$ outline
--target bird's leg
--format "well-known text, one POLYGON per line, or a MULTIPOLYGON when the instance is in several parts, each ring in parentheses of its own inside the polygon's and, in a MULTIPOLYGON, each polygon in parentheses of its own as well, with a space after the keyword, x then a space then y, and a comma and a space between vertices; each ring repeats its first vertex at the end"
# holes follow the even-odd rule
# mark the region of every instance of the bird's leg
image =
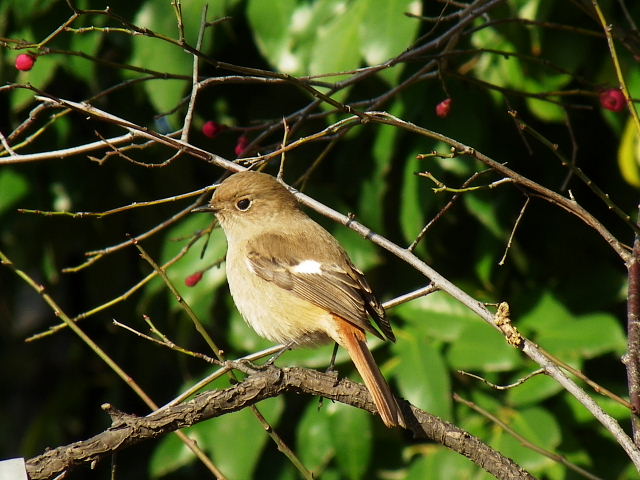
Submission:
POLYGON ((294 341, 290 341, 282 347, 282 349, 275 353, 264 365, 265 366, 270 366, 283 354, 287 351, 291 349, 292 349, 295 344, 295 342, 294 341))
MULTIPOLYGON (((335 362, 339 345, 338 343, 335 343, 329 365, 325 372, 325 373, 334 375, 337 384, 338 373, 335 367, 335 362)), ((324 397, 319 397, 318 410, 323 406, 324 397)))
POLYGON ((330 361, 330 363, 326 371, 326 373, 331 373, 335 372, 335 362, 339 345, 338 343, 335 343, 330 361))

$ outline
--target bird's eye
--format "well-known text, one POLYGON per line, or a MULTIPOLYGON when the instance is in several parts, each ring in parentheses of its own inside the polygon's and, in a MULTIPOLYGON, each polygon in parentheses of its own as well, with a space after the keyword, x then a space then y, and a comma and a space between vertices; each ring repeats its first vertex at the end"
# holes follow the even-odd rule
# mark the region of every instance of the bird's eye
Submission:
POLYGON ((249 209, 251 206, 252 202, 250 199, 246 198, 241 198, 243 199, 238 200, 236 204, 236 208, 241 211, 245 211, 249 209))

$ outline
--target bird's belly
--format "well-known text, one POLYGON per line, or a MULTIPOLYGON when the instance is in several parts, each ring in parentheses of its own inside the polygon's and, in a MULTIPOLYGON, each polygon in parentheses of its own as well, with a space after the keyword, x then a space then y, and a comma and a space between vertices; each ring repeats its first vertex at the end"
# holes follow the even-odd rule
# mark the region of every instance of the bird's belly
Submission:
MULTIPOLYGON (((259 277, 247 269, 239 269, 229 268, 230 262, 227 258, 227 276, 231 294, 238 309, 245 320, 259 335, 272 341, 280 343, 317 344, 325 343, 333 339, 331 333, 335 331, 335 320, 329 312, 300 298, 293 293, 259 277)), ((231 264, 239 265, 235 261, 231 264)))

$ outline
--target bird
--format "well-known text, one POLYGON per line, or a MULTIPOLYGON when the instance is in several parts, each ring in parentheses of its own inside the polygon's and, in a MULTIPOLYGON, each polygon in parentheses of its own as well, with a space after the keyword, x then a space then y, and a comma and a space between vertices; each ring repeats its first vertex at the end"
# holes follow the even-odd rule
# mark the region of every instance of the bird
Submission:
POLYGON ((384 310, 361 271, 355 266, 337 240, 303 211, 295 196, 273 176, 257 171, 243 171, 227 177, 216 189, 208 205, 194 210, 214 213, 227 238, 226 270, 228 285, 235 304, 245 321, 263 338, 292 347, 317 345, 333 341, 345 348, 364 382, 385 425, 390 428, 407 425, 398 404, 366 343, 366 333, 394 342, 395 337, 384 310), (370 316, 380 330, 374 328, 370 316))

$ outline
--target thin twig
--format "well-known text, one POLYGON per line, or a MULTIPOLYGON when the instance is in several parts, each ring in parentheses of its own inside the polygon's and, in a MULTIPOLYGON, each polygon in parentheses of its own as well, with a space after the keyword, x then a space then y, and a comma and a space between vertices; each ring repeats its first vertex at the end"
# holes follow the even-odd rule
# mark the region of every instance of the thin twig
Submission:
POLYGON ((608 209, 612 211, 633 230, 640 233, 640 229, 626 212, 611 200, 610 196, 606 193, 591 179, 585 174, 583 170, 568 159, 560 150, 558 145, 550 141, 539 132, 521 119, 515 111, 508 112, 516 119, 521 129, 536 139, 550 150, 560 161, 563 166, 568 168, 599 198, 605 203, 608 209))
POLYGON ((539 347, 540 352, 542 353, 554 363, 579 378, 591 387, 596 392, 613 400, 626 408, 633 410, 631 403, 618 395, 592 380, 582 372, 571 365, 565 362, 556 356, 539 347))
MULTIPOLYGON (((152 337, 114 319, 112 321, 115 326, 122 328, 146 340, 168 348, 178 352, 207 362, 213 364, 219 364, 217 360, 199 352, 195 352, 179 346, 170 340, 163 334, 161 334, 153 325, 152 330, 156 335, 160 336, 160 339, 152 337)), ((149 317, 145 315, 145 321, 151 325, 149 317)))
MULTIPOLYGON (((193 57, 192 80, 192 86, 190 99, 183 123, 181 141, 188 143, 189 141, 189 134, 192 122, 193 113, 197 97, 200 87, 200 83, 198 82, 199 74, 199 58, 194 55, 193 57)), ((198 34, 196 46, 197 51, 201 49, 204 33, 206 26, 206 20, 208 8, 208 4, 205 3, 202 8, 200 28, 198 34)), ((184 32, 182 22, 182 12, 181 7, 182 6, 176 5, 176 13, 180 21, 180 35, 181 41, 184 41, 184 32)))
MULTIPOLYGON (((79 314, 72 318, 72 322, 78 322, 89 317, 105 310, 125 300, 157 276, 157 271, 152 271, 146 277, 142 279, 122 294, 112 298, 106 302, 89 310, 79 314)), ((206 229, 196 233, 190 241, 171 259, 161 266, 165 270, 182 258, 189 250, 194 243, 201 237, 210 233, 212 226, 210 226, 206 229)), ((46 330, 35 334, 25 339, 25 342, 31 342, 55 333, 67 327, 64 322, 53 326, 46 330)))
MULTIPOLYGON (((410 252, 413 252, 417 246, 427 233, 430 228, 440 219, 443 218, 444 214, 454 205, 461 196, 461 194, 457 193, 451 197, 451 198, 444 207, 441 208, 438 212, 421 230, 414 240, 407 248, 410 252)), ((463 189, 470 185, 478 178, 482 175, 492 171, 490 168, 481 172, 476 172, 461 185, 463 189)))
POLYGON ((599 477, 594 475, 568 460, 563 456, 546 449, 535 444, 522 435, 517 432, 503 421, 491 413, 473 402, 469 401, 454 392, 453 399, 465 405, 484 416, 499 426, 517 440, 525 447, 530 449, 563 465, 590 480, 603 480, 599 477))
POLYGON ((520 211, 520 212, 514 224, 512 229, 502 258, 497 264, 501 266, 504 265, 508 252, 511 247, 514 236, 526 209, 530 201, 530 197, 527 196, 524 204, 520 211))
MULTIPOLYGON (((137 383, 134 379, 130 376, 100 347, 74 322, 64 312, 57 304, 52 297, 47 294, 44 286, 36 283, 28 274, 16 267, 4 253, 0 250, 0 263, 7 266, 11 269, 30 286, 34 289, 51 308, 55 315, 62 319, 73 332, 100 358, 144 401, 146 405, 153 410, 159 408, 155 403, 137 383)), ((221 479, 226 478, 197 445, 194 441, 188 438, 184 432, 176 431, 176 433, 187 447, 191 449, 194 453, 212 473, 221 479)))
POLYGON ((205 341, 219 361, 224 361, 220 349, 211 337, 195 313, 175 287, 168 277, 165 270, 157 264, 140 244, 138 240, 133 239, 132 242, 140 253, 141 257, 151 265, 153 269, 163 280, 178 302, 186 312, 193 323, 196 330, 205 341))
POLYGON ((47 211, 27 209, 23 208, 17 209, 18 212, 23 213, 35 214, 45 216, 67 216, 73 218, 80 218, 93 217, 102 218, 111 215, 124 212, 138 208, 160 205, 167 203, 171 203, 193 197, 208 193, 218 187, 210 185, 197 190, 160 199, 144 202, 136 202, 123 206, 101 212, 79 212, 57 211, 47 211))
POLYGON ((283 179, 286 157, 286 153, 285 148, 287 144, 289 132, 289 127, 284 117, 282 121, 283 123, 283 137, 281 145, 282 151, 277 178, 278 180, 283 181, 283 179))
POLYGON ((384 124, 395 125, 412 132, 441 141, 470 156, 477 159, 501 174, 514 180, 514 182, 530 191, 531 195, 537 196, 564 209, 578 218, 599 233, 621 258, 625 263, 630 255, 627 247, 623 244, 596 218, 574 200, 563 196, 519 174, 502 164, 494 160, 471 147, 446 136, 400 119, 386 112, 367 112, 370 116, 370 120, 384 124))
MULTIPOLYGON (((184 310, 192 321, 196 329, 209 346, 219 361, 224 361, 223 353, 210 336, 197 316, 175 287, 166 274, 148 254, 136 240, 134 244, 141 254, 141 255, 158 273, 184 310)), ((312 480, 313 476, 273 427, 269 423, 256 406, 252 405, 250 409, 267 433, 276 444, 279 450, 283 452, 305 479, 312 480)), ((237 381, 236 377, 231 375, 233 379, 237 381)))
POLYGON ((521 385, 533 377, 542 374, 546 373, 544 369, 538 369, 534 371, 521 378, 515 382, 507 385, 499 385, 495 384, 480 376, 461 370, 457 370, 457 373, 466 376, 473 378, 482 382, 496 390, 508 390, 516 387, 521 385))
POLYGON ((611 57, 619 84, 621 90, 625 98, 627 106, 636 127, 637 134, 640 135, 640 116, 639 116, 627 86, 616 51, 615 46, 611 32, 612 26, 608 24, 601 9, 597 0, 592 0, 592 4, 597 14, 597 17, 605 34, 611 57))
MULTIPOLYGON (((294 192, 299 201, 327 217, 347 226, 372 242, 384 248, 398 257, 429 278, 435 286, 451 295, 493 327, 499 329, 494 320, 494 316, 485 306, 448 280, 413 254, 408 250, 400 247, 386 238, 377 234, 365 226, 306 195, 298 192, 294 192)), ((559 367, 543 354, 537 345, 523 338, 522 348, 523 352, 542 367, 586 408, 618 441, 636 467, 640 470, 640 451, 614 418, 609 415, 583 390, 572 380, 559 367)), ((490 166, 496 165, 500 172, 509 176, 518 175, 508 169, 476 152, 475 156, 489 161, 490 166)), ((456 141, 454 146, 460 150, 465 150, 465 146, 456 141)), ((544 188, 528 180, 523 182, 534 184, 536 189, 544 188)), ((467 148, 471 154, 474 149, 467 148)), ((412 126, 416 128, 421 131, 420 127, 412 126)))

